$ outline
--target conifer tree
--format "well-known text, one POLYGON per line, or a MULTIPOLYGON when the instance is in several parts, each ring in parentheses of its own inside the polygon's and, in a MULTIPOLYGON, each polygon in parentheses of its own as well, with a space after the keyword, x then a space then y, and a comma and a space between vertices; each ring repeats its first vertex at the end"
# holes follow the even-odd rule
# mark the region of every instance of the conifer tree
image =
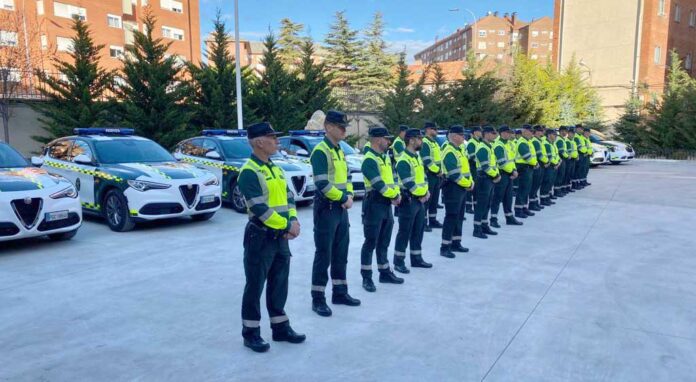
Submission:
POLYGON ((308 37, 302 45, 301 51, 302 55, 298 69, 295 74, 298 81, 298 85, 296 93, 299 101, 299 108, 302 112, 303 118, 309 120, 314 112, 318 110, 328 110, 332 109, 337 105, 331 94, 331 89, 330 85, 331 77, 324 63, 316 63, 314 59, 315 51, 314 43, 308 37))

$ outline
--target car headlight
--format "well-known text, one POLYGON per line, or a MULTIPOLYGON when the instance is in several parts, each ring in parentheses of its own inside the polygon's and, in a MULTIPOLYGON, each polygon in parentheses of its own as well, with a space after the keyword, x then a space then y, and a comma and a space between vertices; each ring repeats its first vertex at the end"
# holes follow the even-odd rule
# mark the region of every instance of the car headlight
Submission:
POLYGON ((167 184, 158 183, 138 180, 128 180, 127 182, 129 186, 138 191, 143 192, 150 190, 157 189, 167 189, 171 187, 171 185, 167 184))
POLYGON ((77 190, 74 186, 70 186, 49 196, 53 199, 72 198, 74 199, 77 198, 78 194, 77 190))
POLYGON ((204 183, 204 186, 218 186, 220 183, 217 177, 214 177, 208 180, 204 183))

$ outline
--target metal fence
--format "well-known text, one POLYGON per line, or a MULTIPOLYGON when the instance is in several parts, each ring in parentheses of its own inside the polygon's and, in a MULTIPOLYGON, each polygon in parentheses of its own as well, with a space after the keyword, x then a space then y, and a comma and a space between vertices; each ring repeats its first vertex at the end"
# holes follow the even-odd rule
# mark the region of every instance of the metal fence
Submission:
POLYGON ((658 159, 681 160, 696 160, 696 150, 668 149, 636 149, 637 155, 636 157, 640 159, 658 159))
MULTIPOLYGON (((27 101, 40 100, 45 100, 47 97, 42 94, 40 90, 47 88, 34 73, 23 72, 13 69, 0 68, 0 97, 7 100, 23 100, 27 101)), ((57 77, 59 74, 48 74, 57 77)))

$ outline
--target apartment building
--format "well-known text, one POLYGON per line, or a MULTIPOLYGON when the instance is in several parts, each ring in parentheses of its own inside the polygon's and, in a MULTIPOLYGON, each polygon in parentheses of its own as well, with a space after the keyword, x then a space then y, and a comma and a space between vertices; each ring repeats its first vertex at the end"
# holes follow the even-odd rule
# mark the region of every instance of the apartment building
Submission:
MULTIPOLYGON (((15 32, 0 30, 0 45, 6 36, 17 39, 14 44, 27 44, 27 50, 53 51, 60 58, 65 58, 72 47, 72 17, 79 17, 88 23, 96 44, 103 45, 100 64, 106 69, 117 69, 121 67, 121 62, 126 46, 134 41, 134 31, 138 30, 143 31, 142 18, 148 6, 157 18, 157 29, 153 31, 154 36, 171 43, 170 54, 175 55, 186 61, 201 62, 199 0, 0 0, 0 12, 22 12, 22 27, 26 34, 37 38, 24 39, 15 32), (29 31, 36 29, 36 33, 29 31)), ((31 63, 32 69, 41 69, 51 72, 55 70, 51 59, 44 59, 31 63)), ((31 55, 36 58, 41 55, 31 55)))
POLYGON ((669 52, 675 50, 684 62, 684 67, 692 76, 696 75, 694 64, 696 49, 696 0, 614 0, 609 2, 598 0, 555 0, 555 47, 553 59, 559 68, 565 68, 572 59, 579 62, 592 86, 596 88, 602 99, 605 113, 609 120, 615 120, 623 113, 626 100, 634 93, 642 97, 646 103, 663 91, 667 73, 669 52))
POLYGON ((416 61, 425 65, 437 62, 459 61, 465 60, 469 51, 473 50, 477 58, 481 59, 488 58, 504 64, 511 64, 515 53, 520 52, 524 53, 535 59, 550 59, 551 54, 549 46, 552 46, 553 36, 553 21, 548 16, 528 23, 518 19, 516 13, 506 14, 500 17, 498 12, 490 12, 488 15, 442 39, 437 40, 434 44, 415 55, 416 61))

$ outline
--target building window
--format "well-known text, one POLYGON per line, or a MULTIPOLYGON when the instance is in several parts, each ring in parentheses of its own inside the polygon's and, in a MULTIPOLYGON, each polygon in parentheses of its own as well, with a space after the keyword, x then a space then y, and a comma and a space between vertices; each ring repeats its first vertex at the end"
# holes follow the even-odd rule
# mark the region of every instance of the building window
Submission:
POLYGON ((44 50, 48 49, 48 37, 45 35, 41 35, 40 38, 41 46, 42 50, 44 50))
POLYGON ((687 70, 691 70, 692 68, 692 54, 690 53, 689 52, 686 56, 684 63, 686 71, 687 70))
POLYGON ((532 37, 538 37, 539 35, 539 31, 532 31, 531 33, 532 37))
POLYGON ((549 38, 552 39, 553 39, 553 32, 552 30, 549 34, 549 38))
POLYGON ((478 49, 480 50, 484 50, 488 47, 487 46, 486 42, 479 42, 478 45, 478 49))
POLYGON ((503 60, 504 56, 503 54, 497 54, 496 59, 499 60, 503 60))
POLYGON ((518 40, 519 38, 519 32, 513 32, 512 36, 513 38, 513 40, 518 40))
POLYGON ((7 31, 0 31, 0 46, 16 46, 18 41, 17 32, 7 31))
POLYGON ((57 45, 56 47, 58 51, 64 52, 68 52, 72 51, 73 47, 73 41, 71 38, 63 37, 57 37, 57 45))
POLYGON ((107 23, 109 27, 118 28, 122 28, 122 20, 120 16, 109 14, 107 14, 107 23))
POLYGON ((43 15, 44 13, 44 4, 43 0, 37 0, 36 3, 37 14, 39 15, 43 15))
POLYGON ((479 37, 485 38, 487 35, 487 31, 483 30, 482 30, 480 31, 479 32, 479 37))
POLYGON ((676 6, 675 4, 675 22, 681 22, 681 6, 677 4, 676 6))
POLYGON ((533 42, 531 45, 532 48, 539 48, 539 43, 533 42))
POLYGON ((656 46, 654 50, 654 63, 656 64, 660 64, 661 60, 661 48, 660 46, 656 46))
POLYGON ((503 42, 498 42, 497 45, 498 48, 505 48, 505 43, 503 42))
POLYGON ((14 4, 14 0, 0 0, 0 9, 9 10, 14 10, 15 8, 14 4))
POLYGON ((689 26, 692 27, 696 27, 696 11, 692 10, 690 13, 689 22, 689 26))
POLYGON ((111 45, 109 51, 110 49, 110 57, 119 59, 123 57, 124 52, 124 48, 120 46, 117 46, 111 45))
POLYGON ((659 0, 658 5, 658 16, 665 16, 666 0, 659 0))
POLYGON ((21 75, 19 69, 15 68, 11 68, 0 67, 0 82, 4 82, 15 83, 20 82, 21 78, 21 75))
POLYGON ((504 36, 506 35, 506 31, 504 30, 498 30, 498 35, 500 36, 504 36))
POLYGON ((171 27, 164 26, 163 25, 162 30, 163 37, 172 39, 177 40, 184 40, 184 31, 180 29, 171 27))
POLYGON ((77 17, 85 22, 87 16, 86 13, 86 9, 81 7, 76 6, 57 2, 54 2, 54 13, 56 16, 71 19, 74 17, 77 17))
POLYGON ((160 0, 160 2, 161 8, 169 10, 178 13, 183 13, 183 6, 182 2, 173 0, 160 0))

